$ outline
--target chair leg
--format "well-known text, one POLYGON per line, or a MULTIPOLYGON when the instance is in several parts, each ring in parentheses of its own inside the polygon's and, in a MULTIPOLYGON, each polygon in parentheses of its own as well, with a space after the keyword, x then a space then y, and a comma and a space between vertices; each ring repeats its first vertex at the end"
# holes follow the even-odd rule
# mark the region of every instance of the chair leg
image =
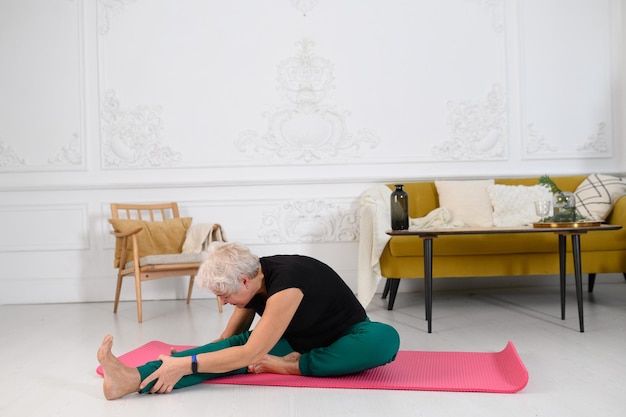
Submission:
POLYGON ((389 297, 388 306, 387 310, 392 310, 394 305, 400 282, 400 278, 394 278, 392 279, 388 279, 389 282, 390 280, 389 297))
POLYGON ((192 295, 193 288, 195 277, 195 275, 191 275, 190 278, 188 291, 186 303, 189 304, 190 304, 191 295, 192 295))
POLYGON ((135 274, 135 278, 136 300, 137 304, 138 322, 142 324, 142 304, 141 283, 141 279, 140 272, 136 270, 135 274))
POLYGON ((588 278, 588 292, 592 294, 593 290, 595 282, 596 277, 596 273, 589 273, 588 278))
POLYGON ((220 296, 217 296, 217 300, 218 310, 219 313, 222 313, 223 308, 222 301, 220 296))
POLYGON ((121 291, 122 282, 123 278, 124 277, 119 274, 118 275, 116 289, 114 305, 114 313, 117 313, 121 291))

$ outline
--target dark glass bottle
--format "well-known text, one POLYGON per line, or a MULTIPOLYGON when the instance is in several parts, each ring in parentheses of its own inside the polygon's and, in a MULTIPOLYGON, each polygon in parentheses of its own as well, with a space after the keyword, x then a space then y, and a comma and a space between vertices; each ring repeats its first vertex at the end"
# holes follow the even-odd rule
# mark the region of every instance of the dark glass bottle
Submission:
POLYGON ((392 230, 409 230, 409 219, 408 194, 403 189, 403 184, 396 184, 395 189, 392 193, 390 199, 391 226, 392 230))

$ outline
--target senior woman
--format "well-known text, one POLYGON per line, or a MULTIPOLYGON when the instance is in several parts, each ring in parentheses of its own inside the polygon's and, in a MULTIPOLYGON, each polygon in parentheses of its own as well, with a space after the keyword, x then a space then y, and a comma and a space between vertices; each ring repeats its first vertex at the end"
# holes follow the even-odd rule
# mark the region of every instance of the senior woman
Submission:
POLYGON ((297 255, 278 255, 259 258, 239 243, 214 242, 209 248, 197 275, 196 282, 221 297, 222 302, 234 305, 235 309, 219 339, 206 345, 168 355, 162 355, 156 360, 136 368, 126 367, 112 352, 113 336, 106 335, 96 355, 104 371, 103 391, 106 399, 115 399, 134 392, 166 393, 219 376, 247 373, 275 373, 314 376, 332 376, 349 374, 383 365, 394 360, 399 348, 399 337, 397 331, 389 325, 370 321, 363 307, 339 275, 327 265, 313 258, 297 255), (260 317, 253 331, 249 329, 257 313, 260 317))

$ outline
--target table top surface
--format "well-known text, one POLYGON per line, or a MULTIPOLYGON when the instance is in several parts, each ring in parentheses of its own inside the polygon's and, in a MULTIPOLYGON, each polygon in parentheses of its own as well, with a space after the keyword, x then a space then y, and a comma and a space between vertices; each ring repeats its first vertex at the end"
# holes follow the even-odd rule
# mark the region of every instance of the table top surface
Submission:
POLYGON ((592 226, 545 227, 534 227, 532 225, 513 227, 459 227, 403 230, 389 230, 385 233, 392 236, 428 236, 451 235, 476 234, 503 234, 526 233, 546 233, 569 234, 582 234, 593 231, 599 231, 618 230, 622 228, 622 225, 603 224, 592 226))

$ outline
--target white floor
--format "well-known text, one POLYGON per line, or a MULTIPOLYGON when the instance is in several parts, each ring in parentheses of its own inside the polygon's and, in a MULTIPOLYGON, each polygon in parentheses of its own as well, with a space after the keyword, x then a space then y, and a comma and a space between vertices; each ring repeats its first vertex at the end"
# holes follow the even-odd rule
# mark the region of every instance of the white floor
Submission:
POLYGON ((114 353, 120 354, 155 339, 175 344, 202 344, 214 338, 226 323, 230 309, 219 315, 214 300, 194 300, 189 307, 182 301, 157 301, 144 303, 144 324, 137 324, 134 302, 123 303, 115 316, 110 303, 0 306, 0 359, 0 415, 4 417, 21 416, 205 416, 437 416, 596 416, 609 417, 626 415, 626 283, 618 279, 606 284, 600 275, 592 296, 585 292, 585 333, 579 333, 573 285, 568 286, 567 319, 560 321, 558 287, 435 292, 433 334, 427 334, 422 293, 399 294, 394 311, 386 311, 384 302, 377 298, 368 309, 371 318, 393 324, 401 334, 401 350, 500 351, 509 340, 514 343, 529 372, 530 382, 523 391, 513 394, 385 391, 200 385, 164 395, 132 395, 116 401, 104 401, 101 390, 102 379, 96 375, 96 350, 105 332, 115 335, 114 353))

